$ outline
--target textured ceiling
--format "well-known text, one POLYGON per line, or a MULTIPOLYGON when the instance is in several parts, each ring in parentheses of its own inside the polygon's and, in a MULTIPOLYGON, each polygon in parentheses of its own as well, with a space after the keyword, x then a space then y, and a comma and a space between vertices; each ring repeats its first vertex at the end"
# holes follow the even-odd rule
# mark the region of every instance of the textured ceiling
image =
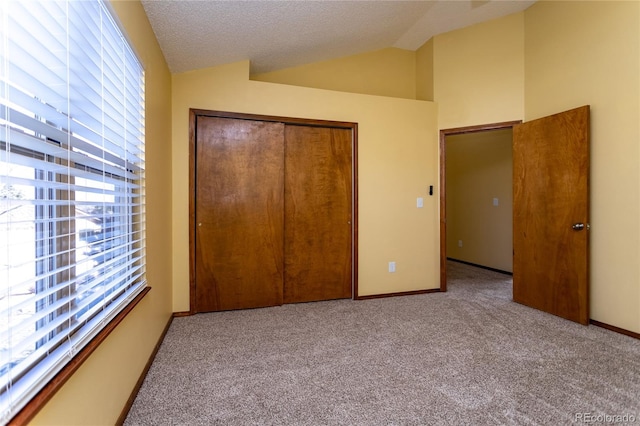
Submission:
POLYGON ((320 1, 304 0, 292 1, 142 0, 143 5, 171 71, 176 73, 250 59, 252 72, 259 73, 391 47, 415 50, 434 35, 523 10, 535 2, 530 0, 448 0, 418 1, 320 1))

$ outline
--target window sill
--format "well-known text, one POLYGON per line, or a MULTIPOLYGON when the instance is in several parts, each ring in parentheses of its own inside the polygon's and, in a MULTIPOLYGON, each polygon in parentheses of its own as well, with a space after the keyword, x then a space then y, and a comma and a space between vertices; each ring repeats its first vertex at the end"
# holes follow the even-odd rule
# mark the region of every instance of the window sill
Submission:
POLYGON ((12 418, 8 424, 10 426, 25 425, 35 417, 35 416, 54 395, 79 368, 122 321, 148 293, 152 289, 148 285, 108 324, 55 376, 25 407, 12 418))

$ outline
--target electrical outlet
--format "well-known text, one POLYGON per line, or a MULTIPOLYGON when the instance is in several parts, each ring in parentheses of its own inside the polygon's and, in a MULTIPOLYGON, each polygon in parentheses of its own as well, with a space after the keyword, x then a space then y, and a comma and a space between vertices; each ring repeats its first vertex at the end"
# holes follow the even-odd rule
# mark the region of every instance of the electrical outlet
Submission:
POLYGON ((463 243, 462 240, 458 240, 458 247, 463 247, 463 243))
POLYGON ((396 262, 393 261, 388 263, 388 270, 390 273, 394 273, 396 270, 396 262))

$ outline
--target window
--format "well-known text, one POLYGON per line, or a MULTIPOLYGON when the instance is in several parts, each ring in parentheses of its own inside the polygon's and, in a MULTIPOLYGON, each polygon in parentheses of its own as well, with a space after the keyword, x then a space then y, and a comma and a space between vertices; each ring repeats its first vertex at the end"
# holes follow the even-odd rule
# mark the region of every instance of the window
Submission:
POLYGON ((0 408, 2 424, 9 420, 145 287, 144 226, 144 72, 102 1, 35 1, 5 0, 0 2, 0 408))

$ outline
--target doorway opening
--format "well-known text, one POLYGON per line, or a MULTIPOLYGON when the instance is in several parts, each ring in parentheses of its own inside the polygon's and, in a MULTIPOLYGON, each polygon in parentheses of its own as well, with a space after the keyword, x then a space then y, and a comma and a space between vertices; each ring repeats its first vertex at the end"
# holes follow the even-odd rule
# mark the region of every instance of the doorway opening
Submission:
POLYGON ((513 126, 522 121, 506 122, 440 130, 440 291, 447 291, 447 264, 452 261, 504 272, 512 272, 512 263, 511 206, 512 202, 511 185, 511 151, 513 126), (487 246, 494 247, 494 250, 487 250, 487 246))

